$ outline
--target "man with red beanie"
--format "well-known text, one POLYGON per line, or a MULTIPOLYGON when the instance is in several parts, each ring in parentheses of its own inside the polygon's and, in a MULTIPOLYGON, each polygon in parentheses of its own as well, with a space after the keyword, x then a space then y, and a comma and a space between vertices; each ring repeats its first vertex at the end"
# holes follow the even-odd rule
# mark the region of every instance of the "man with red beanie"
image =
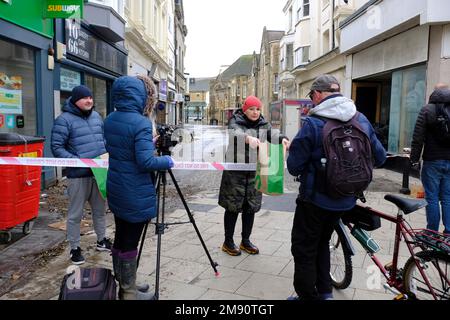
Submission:
MULTIPOLYGON (((224 171, 223 173, 219 195, 219 205, 225 209, 224 222, 225 240, 221 249, 230 255, 235 256, 240 255, 242 249, 249 254, 258 254, 259 250, 250 240, 251 231, 253 226, 255 213, 261 209, 262 193, 256 190, 255 185, 255 171, 224 171), (242 240, 239 247, 236 246, 233 239, 236 222, 240 212, 242 212, 242 240)), ((283 143, 288 147, 289 143, 286 137, 281 135, 277 130, 272 130, 270 125, 261 114, 262 103, 256 96, 248 96, 245 100, 242 108, 235 111, 228 124, 229 141, 228 148, 225 158, 225 162, 256 162, 256 151, 260 141, 268 141, 274 143, 283 143), (244 146, 241 151, 238 146, 244 146)))

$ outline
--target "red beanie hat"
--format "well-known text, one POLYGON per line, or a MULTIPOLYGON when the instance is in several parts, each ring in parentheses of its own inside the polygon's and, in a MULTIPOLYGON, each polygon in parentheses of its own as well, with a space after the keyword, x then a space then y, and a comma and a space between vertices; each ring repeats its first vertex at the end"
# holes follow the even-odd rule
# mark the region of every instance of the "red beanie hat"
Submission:
POLYGON ((261 108, 262 104, 260 100, 257 97, 253 96, 248 96, 245 100, 243 106, 242 105, 243 112, 246 112, 247 109, 251 107, 256 107, 259 109, 261 108))

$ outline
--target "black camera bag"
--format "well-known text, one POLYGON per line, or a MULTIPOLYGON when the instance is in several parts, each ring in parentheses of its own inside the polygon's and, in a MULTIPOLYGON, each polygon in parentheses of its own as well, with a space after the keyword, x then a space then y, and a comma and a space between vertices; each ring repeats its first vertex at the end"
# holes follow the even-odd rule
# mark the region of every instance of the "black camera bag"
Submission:
POLYGON ((111 271, 111 270, 104 268, 80 268, 79 271, 64 276, 61 287, 59 296, 59 300, 116 300, 116 283, 111 271), (74 277, 81 277, 78 279, 74 279, 74 277))

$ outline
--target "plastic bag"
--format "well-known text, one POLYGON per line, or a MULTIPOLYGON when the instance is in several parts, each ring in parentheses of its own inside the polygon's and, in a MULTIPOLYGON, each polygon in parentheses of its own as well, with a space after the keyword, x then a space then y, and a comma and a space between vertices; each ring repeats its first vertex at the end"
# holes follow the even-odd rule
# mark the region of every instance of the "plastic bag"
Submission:
POLYGON ((273 144, 265 142, 260 144, 258 150, 258 160, 257 164, 255 186, 258 191, 268 195, 282 195, 284 192, 284 169, 285 147, 281 144, 273 144))

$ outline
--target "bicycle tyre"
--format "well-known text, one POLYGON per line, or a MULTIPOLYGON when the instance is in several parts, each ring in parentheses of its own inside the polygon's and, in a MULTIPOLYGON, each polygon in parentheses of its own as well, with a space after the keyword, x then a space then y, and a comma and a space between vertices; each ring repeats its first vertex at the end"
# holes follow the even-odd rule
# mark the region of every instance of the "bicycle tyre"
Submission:
POLYGON ((353 271, 351 254, 346 250, 342 244, 343 241, 346 241, 344 236, 341 233, 341 231, 335 230, 332 235, 330 241, 329 245, 330 249, 330 274, 332 282, 333 287, 340 290, 345 289, 349 286, 352 280, 353 275, 353 271))
MULTIPOLYGON (((448 277, 445 281, 442 281, 441 277, 437 276, 436 261, 440 267, 441 265, 440 271, 444 268, 444 272, 447 278, 450 273, 450 256, 433 250, 426 250, 417 253, 415 256, 420 259, 426 266, 424 270, 428 277, 434 289, 438 290, 438 300, 450 300, 450 285, 448 277), (433 269, 436 273, 437 281, 434 281, 429 275, 433 269)), ((403 284, 407 294, 410 299, 425 300, 434 300, 434 298, 428 287, 424 284, 423 288, 421 287, 417 287, 417 282, 424 283, 416 265, 414 257, 410 257, 405 264, 403 274, 403 284), (419 279, 415 275, 414 271, 417 271, 419 279)))

